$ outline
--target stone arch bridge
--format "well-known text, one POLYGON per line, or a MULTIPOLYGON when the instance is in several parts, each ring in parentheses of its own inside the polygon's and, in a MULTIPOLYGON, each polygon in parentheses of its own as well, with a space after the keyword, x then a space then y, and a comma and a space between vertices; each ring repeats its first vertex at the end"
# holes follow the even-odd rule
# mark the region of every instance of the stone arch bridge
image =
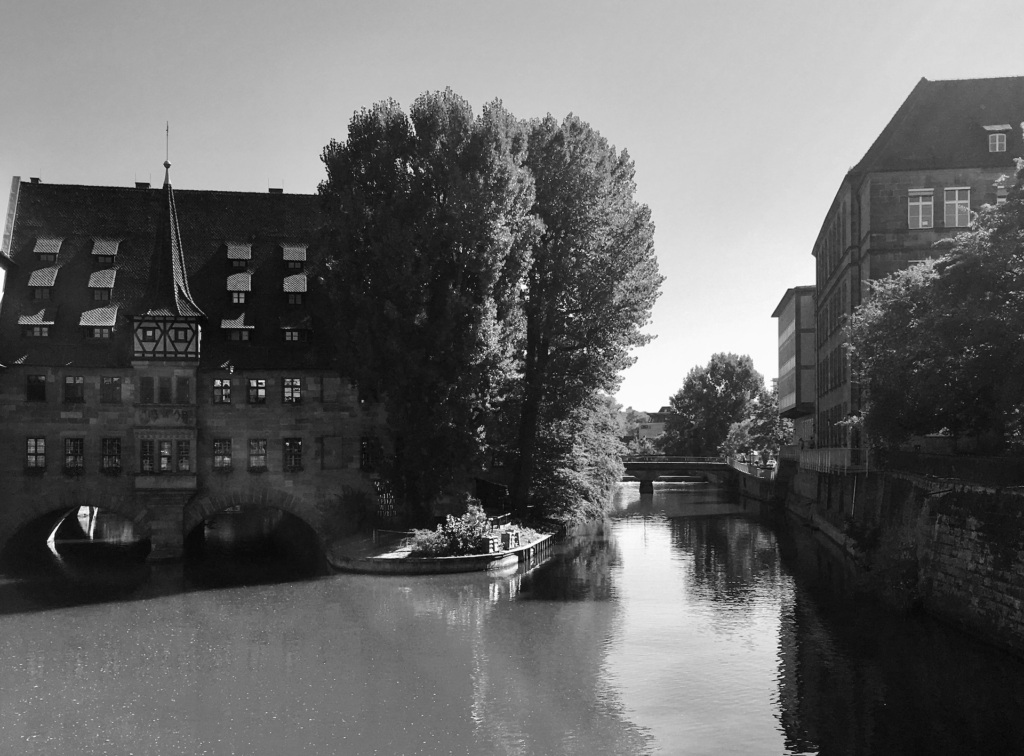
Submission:
POLYGON ((151 559, 177 558, 181 556, 185 537, 208 517, 232 508, 247 509, 272 508, 293 515, 308 526, 316 536, 321 546, 325 547, 325 522, 322 507, 304 497, 287 491, 271 488, 232 491, 224 494, 194 493, 147 493, 144 497, 129 493, 122 495, 99 494, 84 487, 51 492, 28 499, 28 503, 13 507, 0 506, 0 551, 20 539, 35 540, 48 535, 64 517, 80 507, 88 506, 121 516, 131 522, 138 537, 152 540, 151 559))

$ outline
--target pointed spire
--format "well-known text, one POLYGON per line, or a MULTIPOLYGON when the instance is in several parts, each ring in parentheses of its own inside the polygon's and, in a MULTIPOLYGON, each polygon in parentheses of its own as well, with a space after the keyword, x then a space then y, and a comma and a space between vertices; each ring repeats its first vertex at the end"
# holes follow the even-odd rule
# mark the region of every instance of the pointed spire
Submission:
POLYGON ((164 187, 164 204, 157 230, 157 236, 150 278, 149 309, 147 314, 191 318, 201 318, 206 316, 192 298, 189 287, 187 270, 179 225, 174 193, 169 180, 169 161, 164 162, 166 173, 164 187))

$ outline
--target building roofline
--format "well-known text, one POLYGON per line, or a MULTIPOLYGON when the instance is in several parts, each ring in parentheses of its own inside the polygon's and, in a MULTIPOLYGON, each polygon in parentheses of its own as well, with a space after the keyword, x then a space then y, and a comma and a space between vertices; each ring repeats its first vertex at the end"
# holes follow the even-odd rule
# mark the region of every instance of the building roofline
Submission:
POLYGON ((802 293, 808 292, 813 293, 817 287, 813 285, 804 285, 790 288, 785 292, 772 314, 773 319, 781 316, 781 312, 790 298, 792 298, 802 293))

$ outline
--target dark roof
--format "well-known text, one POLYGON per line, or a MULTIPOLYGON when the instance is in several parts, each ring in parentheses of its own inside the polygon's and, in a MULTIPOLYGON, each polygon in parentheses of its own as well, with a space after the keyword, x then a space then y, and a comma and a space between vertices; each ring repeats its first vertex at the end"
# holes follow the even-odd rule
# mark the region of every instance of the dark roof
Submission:
POLYGON ((1024 77, 998 78, 930 81, 922 78, 859 162, 850 172, 851 176, 877 171, 921 170, 942 168, 997 167, 1012 164, 1012 156, 1022 154, 1021 124, 1024 119, 1024 77), (986 126, 1010 124, 1012 128, 1007 133, 1007 152, 989 153, 986 126))
MULTIPOLYGON (((315 248, 321 228, 320 198, 306 195, 84 186, 21 182, 10 250, 12 260, 0 309, 0 364, 129 366, 132 352, 132 318, 146 313, 198 319, 204 324, 201 365, 208 368, 230 363, 236 367, 327 367, 331 362, 329 344, 316 342, 318 308, 326 308, 322 291, 312 285, 302 307, 287 304, 284 279, 297 274, 284 264, 284 247, 315 248), (250 245, 251 255, 246 268, 253 276, 243 322, 254 327, 252 342, 231 342, 220 326, 222 320, 236 320, 242 314, 230 304, 227 277, 240 272, 228 260, 228 244, 250 245), (311 314, 313 338, 309 343, 285 343, 281 333, 281 319, 298 311, 311 314), (59 269, 49 303, 33 302, 27 282, 37 270, 59 269), (81 327, 116 312, 115 335, 108 341, 86 340, 81 327), (98 309, 88 285, 109 274, 114 277, 109 303, 98 309), (96 244, 102 240, 119 240, 113 264, 98 270, 95 258, 96 244), (56 262, 40 263, 34 251, 38 240, 61 240, 56 262), (22 338, 19 318, 24 325, 52 322, 49 338, 22 338)), ((45 249, 53 249, 57 241, 45 241, 45 249)))

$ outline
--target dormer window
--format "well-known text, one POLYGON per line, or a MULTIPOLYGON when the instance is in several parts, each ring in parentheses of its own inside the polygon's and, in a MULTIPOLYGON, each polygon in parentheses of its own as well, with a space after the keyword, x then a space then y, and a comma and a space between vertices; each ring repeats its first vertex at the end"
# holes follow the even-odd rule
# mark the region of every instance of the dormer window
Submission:
POLYGON ((117 307, 101 307, 83 312, 79 321, 79 325, 87 339, 111 339, 117 316, 117 307))
POLYGON ((283 259, 286 269, 290 270, 299 271, 303 270, 306 259, 306 254, 307 248, 305 244, 282 244, 282 251, 283 259))
POLYGON ((287 301, 289 305, 303 305, 303 300, 304 294, 297 292, 287 293, 287 301))
POLYGON ((230 300, 232 304, 245 304, 247 299, 247 295, 251 290, 251 275, 247 272, 233 274, 228 276, 227 283, 227 289, 229 293, 230 300))
POLYGON ((88 338, 95 339, 107 339, 111 338, 111 327, 93 327, 85 330, 88 338))
POLYGON ((56 261, 63 239, 55 237, 38 237, 35 244, 34 252, 39 262, 46 262, 51 263, 56 261))
POLYGON ((246 269, 251 261, 251 244, 240 242, 226 242, 227 258, 232 268, 239 269, 246 269))
POLYGON ((243 313, 236 318, 226 318, 221 320, 221 328, 225 333, 228 340, 238 342, 249 342, 254 328, 252 321, 252 316, 243 313))
POLYGON ((97 238, 93 240, 93 246, 92 253, 94 264, 99 267, 107 267, 112 266, 119 247, 120 240, 110 239, 99 239, 97 238))
POLYGON ((1010 124, 994 124, 982 126, 988 134, 988 152, 993 153, 1006 152, 1007 148, 1007 134, 1012 128, 1010 124))
POLYGON ((92 297, 93 301, 104 302, 110 301, 111 293, 114 283, 116 271, 112 269, 105 269, 91 273, 88 286, 92 291, 92 297))
POLYGON ((49 326, 24 326, 22 329, 22 334, 24 337, 37 338, 47 338, 49 335, 49 326))
POLYGON ((58 271, 58 267, 52 267, 35 270, 31 273, 29 278, 28 285, 31 289, 33 299, 39 301, 47 301, 52 298, 51 293, 52 288, 55 284, 58 271))
POLYGON ((99 289, 93 289, 93 300, 96 301, 105 302, 110 300, 110 290, 98 288, 99 289))

